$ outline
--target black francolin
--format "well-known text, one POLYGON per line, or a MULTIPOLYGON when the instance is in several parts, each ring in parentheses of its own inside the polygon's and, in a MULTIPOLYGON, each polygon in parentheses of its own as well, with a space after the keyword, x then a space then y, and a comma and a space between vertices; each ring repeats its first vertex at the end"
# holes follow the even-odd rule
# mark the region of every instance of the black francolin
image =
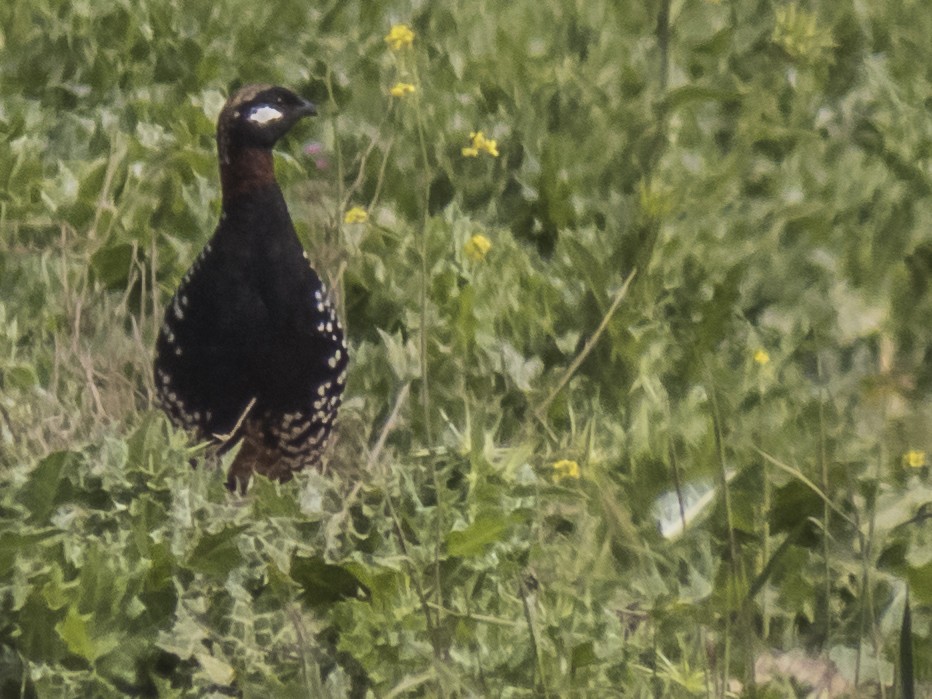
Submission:
POLYGON ((298 239, 274 173, 271 148, 299 119, 316 113, 314 105, 282 87, 250 85, 235 91, 220 112, 217 131, 222 197, 221 219, 215 232, 184 277, 167 308, 156 346, 155 383, 159 402, 175 424, 193 431, 198 438, 218 443, 220 453, 242 440, 241 448, 230 469, 228 487, 244 488, 253 472, 286 482, 297 470, 317 464, 332 429, 345 383, 348 357, 343 332, 324 284, 311 266, 298 239))

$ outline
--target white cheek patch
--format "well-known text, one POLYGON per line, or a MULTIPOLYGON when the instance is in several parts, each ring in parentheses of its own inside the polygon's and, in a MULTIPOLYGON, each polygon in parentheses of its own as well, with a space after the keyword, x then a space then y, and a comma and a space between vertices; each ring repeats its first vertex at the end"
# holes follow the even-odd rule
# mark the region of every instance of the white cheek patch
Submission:
POLYGON ((262 126, 281 119, 284 116, 282 112, 268 105, 262 105, 252 109, 247 117, 248 121, 262 126))

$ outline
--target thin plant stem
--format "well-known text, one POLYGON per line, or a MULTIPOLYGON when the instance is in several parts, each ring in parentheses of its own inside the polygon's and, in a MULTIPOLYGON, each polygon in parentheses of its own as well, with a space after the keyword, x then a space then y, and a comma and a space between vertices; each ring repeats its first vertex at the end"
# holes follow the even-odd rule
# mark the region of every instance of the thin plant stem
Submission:
MULTIPOLYGON (((344 200, 344 167, 342 151, 339 135, 339 129, 337 121, 337 105, 333 89, 331 69, 328 64, 324 78, 324 82, 327 92, 329 102, 332 108, 330 111, 330 123, 333 134, 334 149, 336 158, 337 174, 336 172, 337 193, 336 200, 339 208, 344 200)), ((340 221, 341 211, 336 211, 336 219, 340 221)))
POLYGON ((373 195, 368 207, 370 212, 375 208, 378 202, 384 182, 388 162, 394 143, 395 138, 393 134, 389 139, 388 143, 385 148, 376 183, 373 195))
POLYGON ((367 460, 367 472, 372 473, 379 461, 388 436, 395 426, 402 407, 407 400, 410 387, 410 383, 405 383, 399 391, 391 412, 383 426, 367 460))
MULTIPOLYGON (((725 511, 732 582, 732 586, 736 588, 739 578, 738 554, 733 521, 733 516, 724 447, 724 439, 720 412, 715 387, 709 370, 709 393, 711 400, 713 424, 717 454, 719 460, 720 480, 725 511)), ((724 696, 730 674, 731 638, 731 614, 727 613, 725 621, 725 646, 723 655, 722 678, 722 696, 724 696)), ((729 599, 729 606, 733 600, 729 599)))
MULTIPOLYGON (((415 64, 411 67, 416 87, 414 104, 419 147, 424 180, 422 190, 422 221, 420 235, 420 256, 419 311, 420 316, 419 353, 421 388, 420 394, 423 417, 425 441, 429 451, 433 448, 432 425, 432 415, 430 402, 429 381, 428 336, 429 332, 428 311, 428 291, 430 266, 428 262, 429 246, 429 197, 430 163, 427 149, 423 113, 421 106, 421 82, 415 64)), ((438 473, 436 461, 431 460, 431 471, 437 503, 435 515, 434 560, 434 581, 436 598, 440 611, 445 607, 440 563, 443 534, 444 506, 442 484, 438 473)))
POLYGON ((422 217, 420 236, 420 268, 419 301, 420 324, 419 345, 421 390, 420 395, 423 414, 425 436, 428 448, 432 446, 432 437, 429 389, 429 377, 427 340, 429 331, 427 305, 427 293, 429 269, 428 260, 429 186, 430 170, 420 96, 421 92, 419 76, 414 68, 414 79, 417 86, 414 103, 417 131, 424 178, 423 188, 422 217))
POLYGON ((524 581, 519 579, 519 590, 522 602, 525 617, 528 627, 532 650, 534 655, 536 671, 539 677, 540 685, 542 691, 545 698, 550 696, 548 689, 543 660, 540 651, 538 634, 536 626, 534 622, 534 616, 529 599, 531 593, 524 581))
MULTIPOLYGON (((872 648, 876 657, 881 646, 881 633, 877 625, 877 616, 871 580, 872 563, 876 517, 876 496, 868 500, 867 531, 859 535, 862 567, 861 576, 861 598, 865 601, 861 612, 861 624, 855 670, 855 687, 859 685, 862 660, 863 637, 867 632, 868 625, 872 648)), ((887 464, 886 450, 882 442, 878 446, 878 453, 876 461, 876 471, 873 475, 874 485, 878 484, 887 464)), ((886 691, 883 681, 878 681, 881 699, 885 699, 886 691)), ((883 407, 881 424, 885 424, 887 419, 887 406, 883 407)))
POLYGON ((588 340, 547 397, 536 409, 535 415, 540 422, 545 422, 544 417, 549 406, 566 385, 595 346, 607 327, 609 322, 626 296, 631 283, 637 272, 636 268, 630 273, 616 293, 609 308, 604 315, 598 327, 588 340))
POLYGON ((685 516, 685 505, 682 490, 682 486, 678 462, 676 456, 676 452, 672 437, 669 433, 670 426, 672 425, 672 418, 669 406, 669 401, 667 401, 668 440, 668 451, 671 467, 671 471, 678 504, 682 528, 685 533, 687 524, 685 516))
MULTIPOLYGON (((831 558, 829 542, 829 536, 831 520, 831 509, 826 498, 823 502, 822 524, 823 530, 822 540, 824 577, 823 584, 824 607, 825 611, 824 628, 826 643, 831 639, 830 599, 831 591, 831 558)), ((829 494, 829 479, 824 408, 825 398, 822 388, 820 389, 818 412, 819 422, 819 454, 821 477, 821 486, 824 493, 829 494)), ((820 382, 822 378, 822 363, 820 359, 817 366, 820 382)))
POLYGON ((831 510, 849 524, 856 529, 859 527, 858 522, 842 510, 830 500, 823 490, 797 468, 784 463, 780 461, 770 454, 755 446, 753 449, 760 455, 770 463, 796 478, 810 489, 827 504, 831 510))
POLYGON ((312 645, 308 640, 308 634, 303 622, 299 608, 294 606, 287 610, 295 630, 298 648, 300 649, 301 671, 304 684, 309 696, 323 696, 323 688, 320 676, 319 667, 315 662, 313 668, 309 667, 313 661, 309 656, 313 656, 312 645))
MULTIPOLYGON (((375 133, 363 153, 359 158, 359 164, 356 177, 352 183, 346 189, 340 202, 339 212, 337 212, 338 220, 340 213, 348 208, 350 200, 360 188, 365 178, 366 166, 375 148, 381 142, 379 137, 382 132, 384 126, 390 115, 392 110, 388 109, 385 113, 376 129, 375 133)), ((392 141, 390 139, 389 144, 386 148, 381 167, 379 180, 377 184, 377 191, 381 184, 381 180, 384 175, 384 171, 392 141)))
MULTIPOLYGON (((769 515, 772 505, 772 490, 769 465, 766 461, 762 464, 763 496, 761 508, 762 518, 762 545, 761 568, 754 573, 760 577, 764 572, 771 558, 771 534, 769 520, 769 515)), ((768 597, 765 591, 760 600, 762 624, 761 637, 766 645, 770 635, 770 607, 768 597)), ((761 406, 757 412, 757 425, 756 439, 761 439, 765 432, 763 421, 763 407, 764 387, 760 372, 758 375, 757 388, 760 398, 761 406)))
MULTIPOLYGON (((414 585, 415 593, 418 598, 425 620, 426 627, 430 638, 435 661, 439 667, 443 665, 445 658, 439 639, 436 625, 431 613, 427 597, 422 585, 406 542, 400 520, 390 495, 386 493, 385 499, 393 525, 393 530, 402 552, 409 572, 409 577, 414 585)), ((438 675, 437 688, 439 696, 444 697, 445 692, 438 675)))
MULTIPOLYGON (((441 609, 434 603, 428 602, 429 607, 438 611, 442 611, 447 615, 482 623, 510 628, 514 628, 520 625, 520 622, 512 619, 507 619, 481 614, 476 614, 470 611, 462 612, 448 608, 441 609)), ((465 604, 468 606, 468 599, 465 604)))

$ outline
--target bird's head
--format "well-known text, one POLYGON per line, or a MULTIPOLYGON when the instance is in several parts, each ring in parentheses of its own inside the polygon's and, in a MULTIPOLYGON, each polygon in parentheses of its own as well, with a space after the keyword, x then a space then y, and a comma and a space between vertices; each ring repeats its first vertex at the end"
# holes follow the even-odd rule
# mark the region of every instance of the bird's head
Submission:
POLYGON ((314 105, 286 88, 268 85, 248 85, 239 89, 228 99, 221 112, 218 121, 217 139, 221 161, 227 161, 232 149, 256 148, 269 149, 302 118, 317 113, 314 105))

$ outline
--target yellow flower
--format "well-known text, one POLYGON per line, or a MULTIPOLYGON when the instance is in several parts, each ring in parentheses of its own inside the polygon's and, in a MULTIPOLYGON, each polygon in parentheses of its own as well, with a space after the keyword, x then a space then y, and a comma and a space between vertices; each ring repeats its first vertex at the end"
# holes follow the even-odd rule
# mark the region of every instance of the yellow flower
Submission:
POLYGON ((413 42, 415 35, 408 25, 404 24, 397 24, 392 26, 389 32, 385 37, 385 41, 393 51, 398 51, 411 45, 413 42))
POLYGON ((830 30, 823 25, 816 14, 799 8, 795 5, 785 5, 775 9, 776 22, 771 40, 780 47, 792 59, 809 63, 826 60, 831 61, 830 53, 836 46, 830 30))
POLYGON ((485 258, 492 246, 491 241, 486 237, 480 234, 475 234, 468 240, 463 249, 466 256, 472 261, 479 262, 485 258))
POLYGON ((344 222, 348 224, 363 223, 368 220, 368 213, 361 207, 355 206, 346 211, 344 218, 344 222))
POLYGON ((416 88, 413 84, 402 82, 398 82, 390 88, 389 92, 391 96, 399 98, 415 92, 416 88))
POLYGON ((763 366, 769 363, 770 359, 769 353, 763 348, 758 348, 753 356, 753 360, 759 365, 763 366))
POLYGON ((913 468, 921 468, 927 465, 927 458, 925 450, 908 450, 903 456, 903 461, 904 465, 913 468))
POLYGON ((557 482, 566 478, 579 479, 580 477, 580 467, 576 461, 568 460, 563 459, 556 462, 552 465, 554 473, 554 480, 557 482))
POLYGON ((470 133, 471 146, 462 148, 462 155, 465 157, 477 157, 480 151, 484 151, 494 157, 498 157, 499 153, 497 146, 497 141, 493 139, 487 139, 482 131, 470 133))

